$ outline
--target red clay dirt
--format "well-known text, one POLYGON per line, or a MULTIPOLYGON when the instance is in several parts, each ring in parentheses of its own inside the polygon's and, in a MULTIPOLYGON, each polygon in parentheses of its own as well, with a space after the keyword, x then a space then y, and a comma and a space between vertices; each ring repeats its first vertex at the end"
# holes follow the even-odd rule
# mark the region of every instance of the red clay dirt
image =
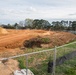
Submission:
POLYGON ((23 42, 26 40, 33 38, 35 38, 37 36, 49 36, 51 40, 50 47, 52 47, 56 45, 61 45, 67 43, 76 39, 76 35, 66 32, 55 31, 51 31, 39 30, 31 30, 27 29, 29 30, 7 30, 8 34, 2 34, 4 35, 0 34, 0 53, 6 52, 7 50, 8 54, 10 52, 15 53, 16 52, 16 48, 19 48, 23 46, 23 42))

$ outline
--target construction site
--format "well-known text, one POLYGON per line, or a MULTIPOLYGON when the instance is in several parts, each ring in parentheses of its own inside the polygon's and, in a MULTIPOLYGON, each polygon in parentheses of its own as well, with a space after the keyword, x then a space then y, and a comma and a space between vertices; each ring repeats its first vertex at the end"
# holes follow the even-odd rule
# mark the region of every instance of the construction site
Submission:
MULTIPOLYGON (((30 53, 30 49, 31 48, 32 49, 34 50, 35 49, 37 48, 35 47, 39 47, 35 45, 39 45, 40 49, 41 47, 40 51, 42 49, 54 48, 55 46, 59 46, 67 44, 76 40, 76 35, 68 32, 59 31, 55 31, 41 30, 34 29, 32 30, 29 29, 23 30, 7 29, 5 29, 1 27, 0 28, 0 59, 5 58, 12 57, 10 56, 15 56, 28 53, 28 52, 27 50, 29 49, 29 54, 30 53), (27 45, 25 48, 24 43, 25 42, 26 42, 25 45, 28 43, 25 41, 29 41, 28 40, 32 41, 30 44, 34 45, 33 47, 33 49, 31 45, 30 48, 29 48, 27 48, 27 45), (44 44, 36 44, 38 41, 38 43, 40 43, 40 40, 38 40, 37 37, 40 39, 40 38, 44 38, 45 36, 45 40, 41 39, 44 41, 44 44), (36 43, 34 44, 33 43, 36 43)), ((16 74, 12 74, 17 70, 21 72, 19 65, 19 62, 17 60, 13 59, 9 59, 9 60, 0 61, 0 71, 1 75, 14 75, 16 74)), ((37 60, 41 61, 46 59, 46 57, 45 57, 40 57, 40 58, 36 60, 39 61, 37 60)), ((34 75, 29 69, 29 75, 32 75, 30 74, 34 75)), ((30 65, 34 65, 32 64, 34 63, 35 66, 35 59, 34 62, 31 63, 30 65)), ((31 51, 33 52, 35 51, 31 51)), ((49 53, 48 54, 49 56, 49 53)), ((24 73, 24 70, 23 71, 24 73)))

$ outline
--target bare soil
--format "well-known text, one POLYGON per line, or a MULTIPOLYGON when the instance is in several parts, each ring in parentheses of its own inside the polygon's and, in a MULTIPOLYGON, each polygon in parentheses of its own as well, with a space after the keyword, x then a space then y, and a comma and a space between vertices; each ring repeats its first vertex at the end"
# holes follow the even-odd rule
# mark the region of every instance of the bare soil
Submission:
MULTIPOLYGON (((51 40, 51 44, 50 42, 49 46, 52 47, 56 45, 57 46, 62 45, 66 43, 70 42, 74 40, 76 40, 76 35, 66 32, 55 31, 51 31, 39 30, 28 30, 30 29, 26 30, 13 30, 15 29, 11 30, 12 29, 8 30, 5 30, 9 33, 7 34, 0 34, 0 56, 4 54, 5 52, 5 55, 8 51, 8 56, 13 55, 15 55, 19 53, 19 54, 23 53, 19 48, 23 47, 23 42, 26 40, 30 40, 28 39, 34 38, 38 36, 46 37, 44 36, 46 36, 50 38, 51 40)), ((45 46, 44 44, 43 46, 45 46)))
POLYGON ((19 64, 17 60, 10 59, 4 63, 0 63, 0 75, 13 75, 13 72, 19 69, 19 64))

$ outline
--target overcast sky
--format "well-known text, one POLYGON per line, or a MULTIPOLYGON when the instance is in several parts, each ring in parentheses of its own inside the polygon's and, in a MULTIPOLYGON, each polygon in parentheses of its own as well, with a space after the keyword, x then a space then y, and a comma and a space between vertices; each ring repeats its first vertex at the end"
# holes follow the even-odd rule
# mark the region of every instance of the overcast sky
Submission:
POLYGON ((51 20, 63 20, 61 19, 70 20, 76 20, 76 0, 0 0, 0 23, 7 23, 5 24, 10 23, 10 24, 13 23, 18 22, 26 19, 27 18, 36 19, 34 18, 38 19, 36 18, 41 19, 45 19, 50 21, 51 20))

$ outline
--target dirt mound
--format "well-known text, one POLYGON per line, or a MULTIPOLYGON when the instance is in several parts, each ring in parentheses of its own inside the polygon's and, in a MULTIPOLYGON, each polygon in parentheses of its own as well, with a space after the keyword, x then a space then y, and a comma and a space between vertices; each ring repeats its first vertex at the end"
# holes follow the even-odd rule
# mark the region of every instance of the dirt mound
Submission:
POLYGON ((42 46, 47 47, 51 47, 63 45, 63 44, 68 43, 74 40, 76 40, 76 35, 72 34, 68 32, 53 31, 39 30, 9 30, 5 31, 10 33, 7 35, 0 35, 0 53, 2 53, 3 51, 3 55, 4 54, 4 50, 7 50, 5 52, 7 52, 8 49, 8 53, 10 54, 10 51, 13 55, 14 51, 13 50, 17 51, 14 49, 23 47, 23 42, 26 40, 33 39, 31 38, 36 38, 38 36, 42 37, 46 37, 50 38, 51 41, 50 44, 45 44, 47 45, 43 44, 42 45, 42 46))
POLYGON ((13 75, 13 72, 18 69, 18 66, 19 64, 17 60, 10 59, 6 61, 2 61, 0 64, 0 71, 1 75, 13 75))
POLYGON ((0 34, 8 34, 7 30, 1 27, 0 28, 0 34))
MULTIPOLYGON (((48 36, 46 37, 50 36, 48 37, 52 40, 51 41, 50 45, 54 46, 54 45, 58 45, 56 46, 61 45, 67 43, 76 39, 76 35, 66 32, 61 32, 49 31, 41 30, 43 31, 39 30, 9 30, 9 32, 8 30, 9 34, 4 36, 0 36, 0 51, 3 47, 8 49, 9 47, 11 49, 21 47, 22 46, 24 41, 27 40, 34 38, 38 36, 43 37, 48 36), (11 38, 11 36, 12 36, 12 37, 11 38)), ((50 47, 51 47, 52 46, 50 46, 50 47)))
POLYGON ((73 41, 76 40, 76 35, 66 32, 56 32, 55 34, 51 35, 51 41, 50 45, 54 47, 54 46, 58 46, 63 45, 65 44, 73 41))

